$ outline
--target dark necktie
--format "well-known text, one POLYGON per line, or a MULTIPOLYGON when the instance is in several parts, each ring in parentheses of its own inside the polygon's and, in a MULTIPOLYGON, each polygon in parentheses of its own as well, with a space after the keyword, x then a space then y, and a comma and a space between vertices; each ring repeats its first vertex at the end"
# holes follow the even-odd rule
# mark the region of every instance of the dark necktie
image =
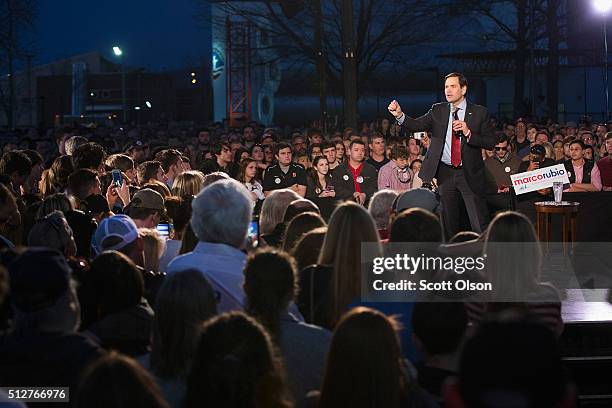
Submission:
MULTIPOLYGON (((459 167, 461 164, 461 140, 462 132, 453 130, 453 134, 451 148, 451 163, 453 167, 459 167)), ((453 116, 453 120, 459 120, 458 113, 460 107, 454 107, 453 116)))

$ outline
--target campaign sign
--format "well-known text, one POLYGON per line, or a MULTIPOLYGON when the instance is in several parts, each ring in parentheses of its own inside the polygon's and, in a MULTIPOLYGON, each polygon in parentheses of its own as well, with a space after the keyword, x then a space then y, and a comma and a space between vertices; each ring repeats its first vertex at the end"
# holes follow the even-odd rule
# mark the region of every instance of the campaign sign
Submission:
POLYGON ((515 193, 518 195, 546 188, 552 187, 554 182, 561 182, 566 185, 570 183, 567 170, 563 164, 559 164, 557 165, 538 169, 531 171, 516 174, 510 176, 515 193))

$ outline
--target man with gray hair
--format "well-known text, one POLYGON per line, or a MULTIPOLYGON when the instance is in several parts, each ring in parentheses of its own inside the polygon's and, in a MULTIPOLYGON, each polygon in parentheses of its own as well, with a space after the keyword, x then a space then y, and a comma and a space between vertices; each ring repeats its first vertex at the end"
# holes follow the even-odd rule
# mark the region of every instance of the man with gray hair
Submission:
POLYGON ((211 283, 215 291, 218 301, 218 309, 220 313, 232 310, 242 310, 244 306, 243 275, 242 271, 246 261, 246 255, 242 250, 245 246, 247 234, 252 212, 252 201, 246 187, 234 180, 219 180, 205 188, 193 199, 192 206, 191 227, 199 241, 194 250, 176 258, 169 263, 167 270, 168 274, 189 269, 195 269, 201 272, 211 283))
POLYGON ((72 156, 73 153, 76 148, 87 143, 88 143, 88 139, 82 136, 74 135, 76 136, 71 136, 70 138, 65 141, 65 150, 67 155, 72 156))
POLYGON ((382 240, 388 239, 388 227, 393 204, 398 196, 398 192, 390 189, 384 189, 375 193, 372 197, 368 207, 368 211, 376 223, 376 227, 382 240))

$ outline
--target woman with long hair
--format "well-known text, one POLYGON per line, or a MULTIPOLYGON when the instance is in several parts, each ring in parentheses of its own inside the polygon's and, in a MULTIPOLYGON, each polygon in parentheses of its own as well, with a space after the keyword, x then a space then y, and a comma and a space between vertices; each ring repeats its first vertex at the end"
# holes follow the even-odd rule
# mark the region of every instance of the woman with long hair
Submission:
POLYGON ((272 145, 265 145, 263 146, 264 156, 264 163, 268 166, 269 166, 274 163, 274 146, 272 145))
POLYGON ((88 367, 83 375, 83 379, 77 391, 74 406, 78 408, 132 407, 137 408, 169 408, 170 406, 164 399, 161 391, 154 378, 133 359, 113 351, 102 356, 88 367))
POLYGON ((561 317, 561 306, 559 293, 553 285, 541 281, 542 255, 541 247, 534 228, 530 220, 523 214, 512 211, 507 211, 498 214, 490 223, 485 233, 484 255, 486 253, 485 272, 485 279, 493 285, 485 303, 471 303, 467 305, 470 321, 477 323, 484 319, 487 314, 511 310, 526 314, 543 323, 559 336, 563 328, 563 323, 561 317))
POLYGON ((340 141, 335 144, 336 149, 336 156, 338 163, 343 163, 345 159, 345 152, 346 150, 345 145, 342 141, 340 141))
POLYGON ((41 197, 43 199, 49 195, 59 192, 65 192, 68 182, 68 177, 74 170, 71 156, 64 155, 56 158, 49 169, 44 171, 39 184, 39 189, 41 193, 41 197))
POLYGON ((553 148, 554 154, 553 161, 554 159, 556 163, 562 163, 565 161, 564 146, 563 140, 557 140, 553 143, 553 148))
POLYGON ((272 249, 264 249, 254 253, 248 258, 244 271, 245 278, 244 285, 247 312, 256 319, 267 329, 280 351, 286 368, 289 382, 296 398, 305 397, 308 392, 321 386, 326 357, 331 337, 331 332, 301 322, 288 311, 298 291, 297 274, 294 259, 285 252, 272 249))
POLYGON ((173 183, 171 193, 174 196, 183 197, 181 196, 191 195, 195 196, 200 192, 203 187, 204 179, 204 175, 199 171, 193 171, 189 171, 183 172, 176 176, 173 183))
POLYGON ((293 406, 288 397, 282 365, 276 354, 272 340, 266 330, 252 318, 241 312, 229 312, 208 320, 203 326, 190 372, 188 376, 185 403, 186 408, 198 408, 204 406, 232 408, 253 407, 284 408, 293 406))
POLYGON ((307 188, 306 197, 310 198, 317 197, 335 197, 335 191, 332 184, 332 180, 327 159, 323 156, 319 156, 314 159, 312 168, 307 173, 307 188))
POLYGON ((397 334, 397 324, 394 319, 370 308, 357 307, 345 314, 338 323, 333 335, 322 388, 319 397, 319 408, 345 407, 360 408, 380 407, 391 408, 414 406, 424 406, 420 403, 427 402, 427 396, 408 376, 406 366, 401 352, 397 334))
POLYGON ((156 313, 153 324, 153 336, 151 353, 139 358, 140 363, 155 375, 162 389, 164 395, 172 407, 180 407, 184 397, 186 386, 185 382, 194 356, 201 325, 207 320, 217 314, 215 294, 209 281, 197 270, 186 270, 169 275, 161 286, 157 296, 156 313))
POLYGON ((248 149, 244 147, 239 147, 234 153, 234 168, 237 169, 242 161, 250 157, 250 153, 248 149))
POLYGON ((301 290, 298 299, 298 306, 306 321, 327 328, 333 328, 351 303, 357 300, 361 292, 361 252, 362 244, 369 243, 374 256, 380 256, 382 251, 376 226, 372 218, 365 208, 353 202, 347 202, 338 206, 331 215, 326 236, 316 265, 308 267, 300 273, 300 286, 301 290))
POLYGON ((260 200, 264 200, 265 197, 263 192, 263 188, 261 184, 258 180, 257 174, 258 172, 257 162, 255 159, 248 157, 240 162, 239 173, 238 171, 237 180, 244 184, 248 191, 249 191, 254 202, 258 202, 260 200))
POLYGON ((254 144, 250 149, 250 157, 256 161, 258 170, 257 175, 257 179, 263 179, 263 172, 268 166, 265 159, 264 147, 260 144, 254 144))

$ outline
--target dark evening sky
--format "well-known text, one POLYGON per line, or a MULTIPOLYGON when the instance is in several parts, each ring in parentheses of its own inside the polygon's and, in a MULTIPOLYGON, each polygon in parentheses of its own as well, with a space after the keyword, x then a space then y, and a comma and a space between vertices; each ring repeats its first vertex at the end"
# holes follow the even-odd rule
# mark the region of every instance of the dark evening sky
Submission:
POLYGON ((193 16, 197 8, 197 0, 40 0, 37 29, 37 52, 36 63, 44 63, 72 55, 98 50, 108 57, 112 57, 112 45, 120 45, 124 51, 125 63, 134 66, 142 66, 152 70, 181 67, 198 60, 202 55, 206 42, 210 43, 210 39, 194 20, 193 16))

